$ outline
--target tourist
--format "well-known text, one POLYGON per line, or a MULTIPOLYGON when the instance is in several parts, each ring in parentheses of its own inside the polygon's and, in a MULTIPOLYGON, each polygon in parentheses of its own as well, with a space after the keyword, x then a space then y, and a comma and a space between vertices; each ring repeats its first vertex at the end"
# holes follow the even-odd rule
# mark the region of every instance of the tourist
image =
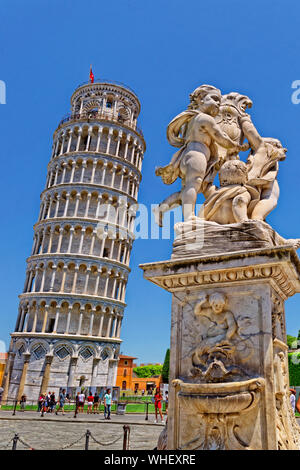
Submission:
POLYGON ((162 416, 161 405, 162 397, 159 386, 158 388, 157 386, 154 396, 155 415, 155 421, 153 422, 157 423, 157 415, 159 411, 159 413, 161 418, 161 422, 164 423, 163 414, 162 416))
POLYGON ((90 393, 87 399, 88 403, 87 404, 88 408, 87 406, 87 414, 92 414, 92 410, 94 398, 92 394, 93 393, 90 393))
POLYGON ((44 395, 42 394, 40 394, 38 401, 38 407, 37 411, 40 412, 42 409, 43 404, 44 400, 44 395))
POLYGON ((168 391, 166 391, 165 394, 165 407, 166 415, 168 415, 168 391))
POLYGON ((142 391, 142 396, 144 396, 145 392, 144 388, 142 391))
POLYGON ((45 394, 41 394, 40 399, 41 397, 41 416, 43 416, 47 409, 46 408, 46 396, 45 394))
POLYGON ((95 415, 96 411, 98 415, 99 412, 98 409, 99 404, 99 400, 100 398, 96 391, 93 398, 93 412, 95 415))
POLYGON ((21 411, 24 411, 25 410, 26 400, 26 396, 24 393, 21 397, 20 402, 20 407, 21 411))
POLYGON ((59 406, 57 410, 56 411, 56 416, 61 409, 63 416, 64 414, 64 408, 66 397, 66 390, 64 389, 60 392, 59 397, 59 406))
POLYGON ((296 402, 296 390, 294 389, 290 389, 290 400, 293 411, 295 414, 296 402))
POLYGON ((50 413, 50 405, 51 397, 51 393, 50 390, 46 396, 46 399, 45 404, 47 414, 49 411, 50 413))
POLYGON ((85 396, 86 395, 82 392, 78 394, 78 412, 83 412, 84 408, 85 396))
POLYGON ((105 395, 104 396, 104 418, 108 420, 110 420, 111 408, 112 397, 110 388, 108 388, 105 395))
POLYGON ((56 403, 55 394, 53 391, 50 395, 50 399, 49 408, 50 413, 54 413, 53 412, 55 408, 56 403))
POLYGON ((78 392, 75 399, 75 403, 76 413, 78 412, 79 406, 79 398, 80 392, 78 392))
POLYGON ((298 400, 297 400, 295 408, 298 413, 300 413, 300 393, 298 396, 298 400))

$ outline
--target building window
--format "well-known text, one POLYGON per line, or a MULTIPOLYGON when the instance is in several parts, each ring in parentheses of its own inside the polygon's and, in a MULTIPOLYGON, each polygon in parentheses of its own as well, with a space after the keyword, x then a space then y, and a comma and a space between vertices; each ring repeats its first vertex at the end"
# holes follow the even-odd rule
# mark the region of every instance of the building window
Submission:
POLYGON ((109 356, 109 353, 107 349, 104 349, 101 353, 101 358, 104 362, 109 356))
POLYGON ((122 390, 126 390, 126 381, 123 381, 122 384, 122 390))
POLYGON ((84 360, 88 360, 92 355, 93 357, 93 351, 88 347, 86 347, 80 351, 80 355, 84 360))
POLYGON ((107 101, 106 103, 106 107, 108 108, 112 108, 112 102, 111 101, 107 101))
POLYGON ((55 351, 55 353, 59 358, 59 359, 63 360, 69 356, 70 354, 69 350, 64 346, 63 346, 59 348, 55 351))
POLYGON ((128 366, 126 365, 128 365, 128 361, 126 361, 128 360, 124 361, 124 365, 128 366))
POLYGON ((49 323, 47 331, 49 333, 53 332, 54 330, 55 319, 53 318, 49 320, 49 323))
POLYGON ((128 376, 127 375, 127 369, 124 369, 123 374, 124 377, 128 376))
POLYGON ((44 348, 40 345, 39 345, 32 351, 34 356, 37 360, 38 360, 42 358, 45 354, 46 352, 44 348))

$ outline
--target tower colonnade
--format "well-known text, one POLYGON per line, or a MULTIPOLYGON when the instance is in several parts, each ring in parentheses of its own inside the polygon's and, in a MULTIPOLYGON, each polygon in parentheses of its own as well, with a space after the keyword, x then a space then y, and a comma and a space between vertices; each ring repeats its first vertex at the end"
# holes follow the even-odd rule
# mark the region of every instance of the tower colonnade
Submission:
POLYGON ((58 393, 60 387, 73 389, 83 385, 89 387, 114 386, 121 339, 121 326, 124 315, 126 287, 129 273, 130 254, 134 237, 133 233, 145 143, 142 133, 137 125, 137 117, 140 111, 140 104, 135 94, 126 86, 100 81, 79 86, 71 96, 71 114, 62 120, 54 133, 52 151, 48 168, 45 188, 42 193, 38 219, 35 225, 32 252, 28 259, 23 293, 19 296, 20 304, 15 330, 12 337, 5 377, 4 399, 20 397, 23 392, 30 398, 35 399, 49 387, 58 393))

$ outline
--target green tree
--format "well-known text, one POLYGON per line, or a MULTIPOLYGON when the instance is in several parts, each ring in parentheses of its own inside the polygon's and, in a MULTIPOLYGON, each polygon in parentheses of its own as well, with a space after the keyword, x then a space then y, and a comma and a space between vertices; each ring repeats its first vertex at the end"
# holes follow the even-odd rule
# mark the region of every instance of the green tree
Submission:
POLYGON ((133 372, 140 378, 145 378, 157 376, 160 376, 162 372, 162 365, 148 365, 144 366, 140 366, 133 369, 133 372))
POLYGON ((288 353, 289 372, 290 384, 292 386, 300 386, 300 353, 288 353))
MULTIPOLYGON (((292 348, 296 348, 297 346, 297 338, 290 335, 287 335, 287 344, 290 349, 292 348)), ((300 339, 299 336, 298 334, 298 339, 300 339)))
POLYGON ((169 381, 169 372, 170 354, 170 349, 167 349, 165 356, 164 362, 162 368, 162 377, 163 383, 168 383, 169 381))

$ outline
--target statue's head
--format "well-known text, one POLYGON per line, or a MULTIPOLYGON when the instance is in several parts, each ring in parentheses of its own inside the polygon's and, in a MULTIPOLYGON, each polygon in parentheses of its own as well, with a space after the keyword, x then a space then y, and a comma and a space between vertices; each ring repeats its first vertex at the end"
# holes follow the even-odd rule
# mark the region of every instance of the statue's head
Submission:
POLYGON ((235 184, 244 184, 248 181, 247 166, 243 161, 239 160, 231 160, 224 163, 221 167, 219 171, 219 180, 221 186, 225 186, 235 184))
POLYGON ((225 306, 226 302, 226 298, 224 294, 220 293, 216 292, 218 293, 211 294, 209 297, 209 302, 215 314, 216 313, 217 314, 222 312, 225 306))
POLYGON ((263 138, 263 140, 267 148, 268 154, 271 160, 272 159, 281 161, 285 160, 286 156, 287 149, 283 147, 281 143, 278 139, 272 138, 263 138))
POLYGON ((221 102, 221 91, 213 86, 209 85, 202 85, 195 89, 190 95, 190 102, 189 109, 199 109, 204 112, 214 117, 218 114, 221 102))

